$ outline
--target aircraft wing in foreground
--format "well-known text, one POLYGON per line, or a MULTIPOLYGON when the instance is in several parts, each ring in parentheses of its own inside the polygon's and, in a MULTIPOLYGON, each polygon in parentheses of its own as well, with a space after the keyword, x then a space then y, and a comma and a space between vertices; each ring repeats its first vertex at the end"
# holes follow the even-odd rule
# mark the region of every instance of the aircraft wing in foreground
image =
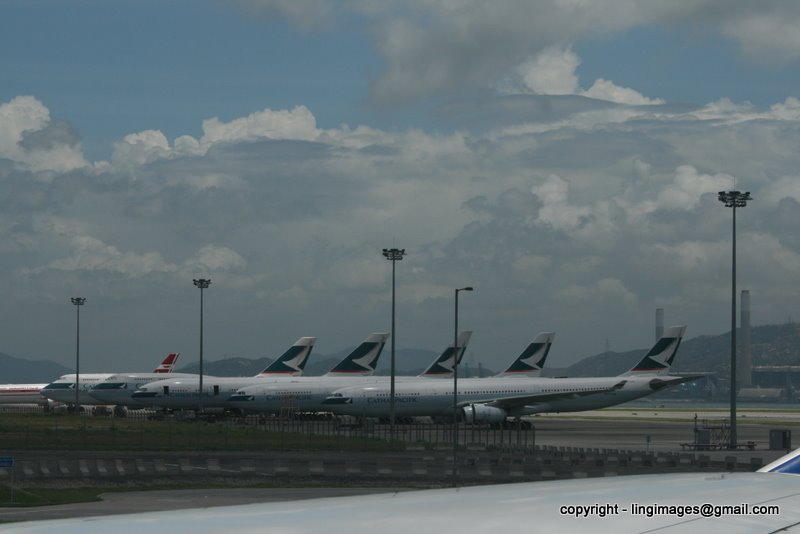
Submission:
MULTIPOLYGON (((97 532, 133 533, 184 532, 217 534, 221 532, 285 532, 361 534, 413 532, 419 534, 450 532, 465 534, 501 531, 505 534, 540 532, 614 534, 656 532, 660 534, 711 533, 739 534, 800 533, 800 478, 797 474, 763 471, 754 473, 694 473, 659 475, 642 475, 508 484, 281 502, 12 524, 2 526, 4 532, 62 534, 97 532)), ((774 464, 790 464, 799 456, 796 452, 774 464)))

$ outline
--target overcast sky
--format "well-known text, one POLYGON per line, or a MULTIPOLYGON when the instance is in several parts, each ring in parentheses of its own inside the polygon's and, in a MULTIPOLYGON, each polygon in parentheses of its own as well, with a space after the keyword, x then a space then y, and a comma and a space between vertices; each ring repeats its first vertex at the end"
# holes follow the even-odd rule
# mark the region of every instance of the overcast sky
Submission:
POLYGON ((200 296, 191 279, 211 277, 205 296, 205 356, 212 360, 226 356, 273 357, 301 335, 318 336, 316 350, 327 354, 358 343, 371 332, 390 330, 391 264, 380 255, 383 247, 405 248, 408 256, 397 264, 397 346, 441 350, 453 336, 453 288, 472 284, 476 291, 460 294, 460 327, 475 330, 467 360, 496 368, 510 360, 541 330, 557 332, 550 363, 558 367, 603 350, 643 349, 653 341, 655 308, 664 307, 667 324, 688 324, 687 337, 722 333, 730 329, 731 212, 716 200, 722 189, 750 190, 754 200, 737 214, 739 287, 751 290, 754 325, 796 320, 800 298, 800 3, 793 1, 738 2, 718 0, 364 1, 267 0, 205 1, 5 0, 0 12, 0 352, 74 366, 75 312, 69 297, 87 297, 80 316, 83 371, 148 371, 166 352, 182 351, 184 364, 198 358, 200 296))

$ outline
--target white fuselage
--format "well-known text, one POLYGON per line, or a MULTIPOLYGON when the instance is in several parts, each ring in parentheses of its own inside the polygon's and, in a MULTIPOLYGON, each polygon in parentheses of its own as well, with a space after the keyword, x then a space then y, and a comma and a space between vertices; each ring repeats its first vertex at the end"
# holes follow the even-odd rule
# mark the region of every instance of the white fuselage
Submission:
POLYGON ((168 375, 171 379, 184 379, 197 377, 197 374, 177 373, 161 373, 143 373, 115 374, 110 376, 106 379, 95 384, 89 391, 89 395, 96 400, 104 404, 119 405, 134 407, 143 407, 147 405, 135 402, 131 395, 142 386, 155 381, 165 380, 168 375))
MULTIPOLYGON (((508 415, 513 417, 538 413, 584 411, 616 405, 645 396, 658 390, 650 386, 653 380, 670 382, 670 377, 649 375, 588 378, 511 378, 465 379, 458 381, 458 405, 483 404, 501 399, 506 400, 531 396, 565 396, 550 400, 521 401, 506 409, 508 415)), ((395 390, 395 416, 453 416, 453 383, 443 381, 414 381, 397 383, 395 390)), ((389 417, 390 395, 389 388, 381 384, 338 389, 326 402, 326 410, 340 414, 369 417, 389 417)))
MULTIPOLYGON (((75 388, 76 374, 64 375, 57 380, 47 385, 41 390, 41 394, 45 397, 55 401, 70 404, 74 404, 75 400, 75 388)), ((93 373, 81 374, 80 375, 80 384, 78 402, 84 405, 100 405, 105 403, 101 402, 94 398, 89 394, 89 390, 95 385, 111 376, 111 373, 101 374, 93 373)))
POLYGON ((48 403, 48 399, 41 395, 41 390, 48 384, 5 384, 0 386, 0 404, 36 404, 43 405, 48 403))
MULTIPOLYGON (((390 378, 386 376, 338 375, 332 376, 303 377, 275 375, 263 375, 255 377, 219 377, 205 376, 203 384, 203 408, 235 408, 250 411, 270 412, 279 413, 282 409, 289 408, 296 411, 328 411, 322 403, 328 397, 336 390, 344 387, 376 383, 389 384, 390 378), (238 395, 246 389, 245 396, 253 398, 244 398, 238 395)), ((150 383, 140 387, 133 395, 133 400, 137 405, 173 409, 196 409, 198 405, 199 379, 193 377, 188 379, 164 380, 150 383)), ((397 376, 396 383, 406 380, 417 380, 419 377, 397 376)), ((420 378, 424 381, 437 379, 420 378)))
MULTIPOLYGON (((160 380, 148 383, 140 387, 132 395, 134 403, 139 406, 146 406, 158 408, 194 410, 198 408, 201 401, 199 393, 199 377, 194 376, 187 378, 160 380)), ((261 375, 253 377, 225 377, 203 376, 203 387, 202 404, 204 408, 224 408, 228 398, 240 388, 261 383, 287 381, 297 378, 281 375, 261 375)))
MULTIPOLYGON (((379 384, 383 387, 389 387, 390 377, 386 376, 338 376, 334 377, 320 376, 318 377, 294 377, 289 380, 248 386, 240 389, 226 401, 227 407, 257 412, 278 413, 288 410, 299 412, 317 412, 330 411, 323 402, 336 391, 342 388, 356 386, 364 386, 370 384, 379 384)), ((417 377, 403 376, 397 376, 396 383, 412 380, 417 380, 417 377)), ((419 378, 424 381, 439 380, 428 378, 419 378)))

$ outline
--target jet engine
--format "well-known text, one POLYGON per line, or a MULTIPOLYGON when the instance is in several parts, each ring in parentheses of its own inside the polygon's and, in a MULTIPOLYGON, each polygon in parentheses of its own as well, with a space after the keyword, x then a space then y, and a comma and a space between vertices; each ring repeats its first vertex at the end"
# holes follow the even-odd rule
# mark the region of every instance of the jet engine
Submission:
POLYGON ((499 423, 505 421, 507 417, 507 413, 504 409, 489 406, 482 404, 471 404, 462 408, 465 422, 470 424, 481 423, 486 423, 490 424, 499 423))

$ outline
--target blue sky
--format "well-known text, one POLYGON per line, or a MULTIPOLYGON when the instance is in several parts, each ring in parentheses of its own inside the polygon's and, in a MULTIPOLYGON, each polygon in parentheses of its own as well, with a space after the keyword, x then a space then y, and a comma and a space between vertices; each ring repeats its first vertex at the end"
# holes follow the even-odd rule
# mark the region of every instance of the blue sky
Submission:
POLYGON ((72 314, 67 297, 86 294, 87 365, 101 370, 109 354, 116 365, 179 350, 193 358, 196 351, 194 276, 211 276, 214 281, 208 355, 273 356, 300 335, 319 335, 319 351, 334 352, 388 326, 388 270, 379 249, 393 244, 410 250, 402 269, 398 345, 438 349, 450 338, 452 287, 477 286, 464 300, 464 319, 475 332, 469 357, 499 368, 541 330, 555 330, 554 366, 612 347, 622 351, 650 343, 654 308, 665 307, 668 322, 689 324, 688 336, 728 330, 729 213, 716 204, 715 191, 737 179, 756 199, 742 217, 742 235, 741 284, 752 290, 755 323, 780 322, 797 314, 794 278, 800 263, 796 139, 800 135, 799 44, 795 34, 800 8, 788 1, 733 4, 720 1, 574 3, 555 0, 539 2, 329 2, 274 0, 134 2, 10 1, 0 4, 0 234, 0 277, 8 291, 0 316, 9 329, 0 352, 70 364, 72 314))
MULTIPOLYGON (((100 2, 12 1, 4 3, 0 56, 6 75, 0 91, 3 102, 22 94, 33 94, 48 105, 52 115, 69 121, 80 132, 86 154, 95 159, 108 159, 114 141, 133 131, 155 128, 172 137, 200 134, 200 121, 213 116, 228 120, 265 108, 284 109, 302 105, 311 108, 321 127, 367 124, 387 129, 417 127, 452 129, 452 124, 437 123, 428 111, 442 101, 442 94, 397 106, 370 105, 370 84, 385 67, 373 46, 363 16, 349 11, 337 15, 320 31, 305 30, 278 17, 252 13, 223 2, 173 1, 100 2)), ((737 44, 710 25, 669 26, 649 24, 609 35, 587 36, 571 44, 583 61, 577 71, 581 85, 588 88, 596 78, 605 78, 649 96, 675 102, 703 104, 724 96, 764 107, 790 96, 800 80, 797 71, 782 63, 761 64, 742 57, 737 44)), ((478 87, 453 96, 463 98, 478 87)))

